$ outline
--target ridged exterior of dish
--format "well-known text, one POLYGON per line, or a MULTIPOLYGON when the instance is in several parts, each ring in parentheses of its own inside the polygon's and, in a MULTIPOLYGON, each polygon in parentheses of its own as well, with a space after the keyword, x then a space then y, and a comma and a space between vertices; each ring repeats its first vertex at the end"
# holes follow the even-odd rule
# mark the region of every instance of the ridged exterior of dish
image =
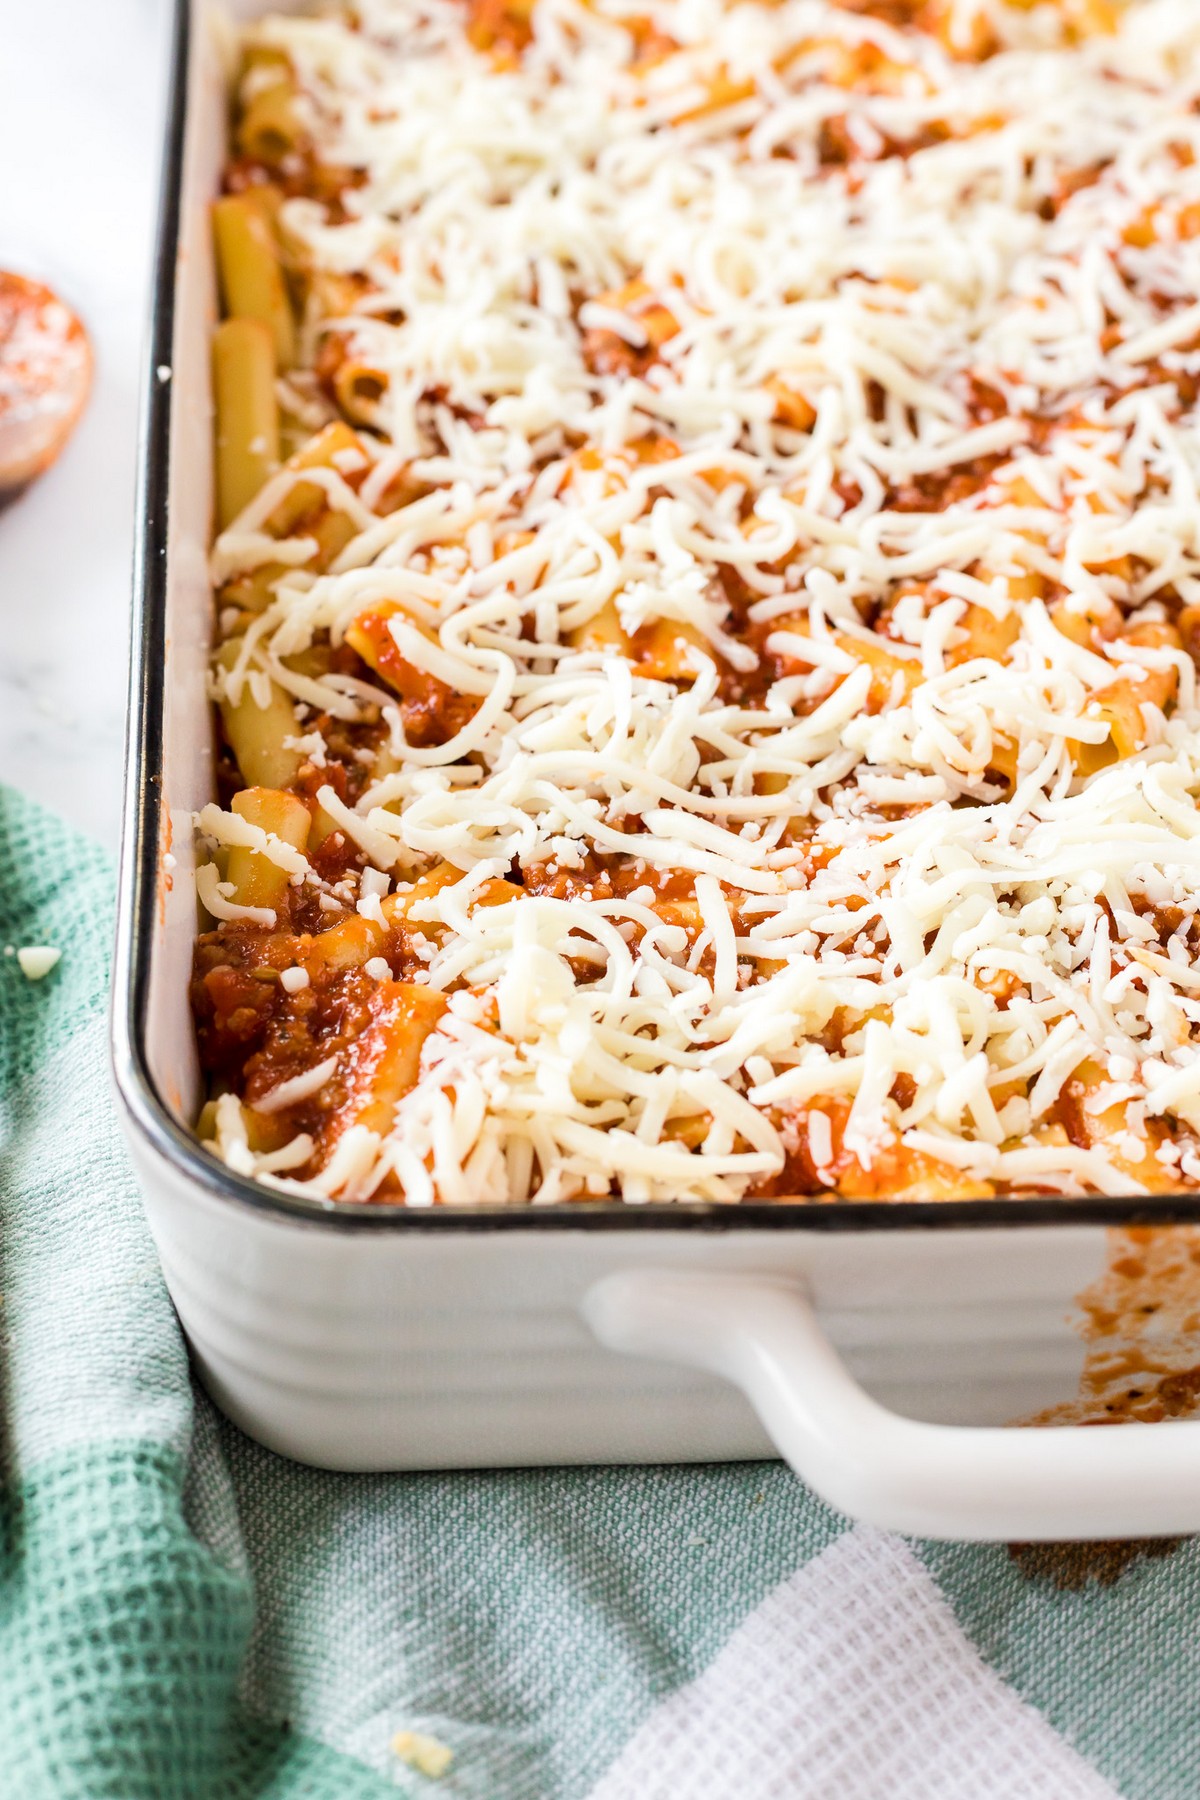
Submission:
POLYGON ((776 1454, 739 1390, 710 1375, 614 1353, 599 1346, 580 1313, 584 1298, 602 1277, 634 1268, 743 1272, 803 1282, 852 1372, 883 1402, 909 1415, 949 1423, 1006 1423, 1074 1392, 1083 1348, 1070 1323, 1071 1295, 1101 1267, 1104 1233, 1091 1227, 941 1234, 590 1233, 586 1231, 343 1234, 218 1201, 143 1143, 134 1141, 148 1212, 172 1295, 206 1384, 222 1408, 251 1435, 298 1460, 347 1469, 726 1459, 776 1454))

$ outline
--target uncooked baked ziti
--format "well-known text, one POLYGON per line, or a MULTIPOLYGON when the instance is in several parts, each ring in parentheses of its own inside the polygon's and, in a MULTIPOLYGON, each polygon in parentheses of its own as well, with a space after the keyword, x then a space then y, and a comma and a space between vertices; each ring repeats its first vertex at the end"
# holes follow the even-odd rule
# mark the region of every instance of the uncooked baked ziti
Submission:
POLYGON ((224 727, 223 799, 200 812, 199 895, 213 923, 198 945, 193 998, 212 1092, 200 1128, 231 1168, 330 1199, 439 1204, 1128 1193, 1200 1186, 1200 702, 1200 6, 1111 0, 782 0, 357 0, 336 16, 266 19, 242 42, 232 158, 214 220, 225 313, 214 350, 218 453, 216 697, 224 727))

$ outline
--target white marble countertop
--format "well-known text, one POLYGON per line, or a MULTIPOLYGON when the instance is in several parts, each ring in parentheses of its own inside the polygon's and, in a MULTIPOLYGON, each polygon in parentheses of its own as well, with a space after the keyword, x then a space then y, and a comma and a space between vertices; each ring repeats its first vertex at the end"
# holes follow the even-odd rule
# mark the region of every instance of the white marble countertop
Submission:
POLYGON ((0 266, 46 281, 80 313, 91 335, 96 358, 96 386, 79 429, 57 465, 0 515, 0 779, 50 804, 115 850, 118 834, 122 770, 136 440, 154 213, 157 193, 169 12, 166 0, 56 0, 56 4, 5 9, 0 78, 0 266))

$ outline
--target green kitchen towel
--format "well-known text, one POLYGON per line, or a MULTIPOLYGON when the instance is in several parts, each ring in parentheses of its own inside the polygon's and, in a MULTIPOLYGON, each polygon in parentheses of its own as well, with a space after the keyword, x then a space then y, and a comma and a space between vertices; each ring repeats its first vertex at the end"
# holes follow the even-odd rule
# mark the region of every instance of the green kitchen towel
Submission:
POLYGON ((20 1800, 344 1800, 401 1793, 436 1800, 1028 1800, 1194 1800, 1200 1792, 1200 1549, 1194 1541, 1112 1565, 1112 1580, 1065 1587, 998 1547, 927 1546, 848 1524, 777 1465, 367 1477, 330 1475, 294 1466, 241 1437, 195 1390, 120 1138, 107 1069, 107 973, 114 885, 106 857, 53 818, 0 789, 0 949, 52 944, 63 958, 43 980, 28 980, 15 954, 0 955, 0 1417, 4 1480, 0 1548, 0 1795, 20 1800))

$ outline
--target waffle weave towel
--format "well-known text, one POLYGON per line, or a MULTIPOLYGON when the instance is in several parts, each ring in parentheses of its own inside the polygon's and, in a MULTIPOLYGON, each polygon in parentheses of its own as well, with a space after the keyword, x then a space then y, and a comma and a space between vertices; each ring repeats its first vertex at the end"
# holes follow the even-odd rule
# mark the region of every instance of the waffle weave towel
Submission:
POLYGON ((827 1510, 778 1465, 380 1477, 336 1476, 295 1467, 240 1437, 195 1390, 121 1143, 107 1072, 107 973, 113 894, 106 858, 55 820, 0 789, 0 946, 59 945, 63 961, 41 982, 27 982, 13 955, 0 957, 0 1515, 0 1794, 23 1800, 348 1800, 401 1793, 431 1800, 958 1800, 1194 1800, 1200 1792, 1200 1543, 1133 1559, 1113 1579, 1070 1586, 1025 1569, 1002 1547, 928 1546, 853 1527, 827 1510))

